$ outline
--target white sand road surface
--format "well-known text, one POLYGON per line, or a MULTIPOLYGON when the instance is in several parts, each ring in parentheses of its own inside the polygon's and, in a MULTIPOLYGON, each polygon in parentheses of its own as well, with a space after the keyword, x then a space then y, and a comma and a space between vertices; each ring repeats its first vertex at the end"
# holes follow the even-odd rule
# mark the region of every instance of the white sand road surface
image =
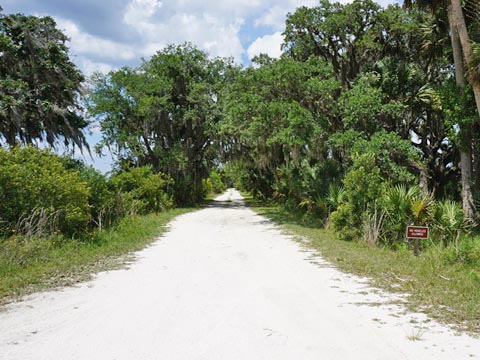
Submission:
POLYGON ((91 281, 72 288, 36 294, 9 306, 0 315, 0 360, 92 360, 96 359, 109 360, 198 360, 278 360, 419 359, 480 359, 480 340, 464 335, 459 335, 419 314, 407 313, 401 306, 390 303, 399 298, 368 287, 366 280, 342 273, 307 251, 264 218, 244 206, 237 191, 230 189, 211 207, 181 216, 172 222, 170 231, 151 246, 137 254, 137 259, 129 268, 100 273, 91 281))

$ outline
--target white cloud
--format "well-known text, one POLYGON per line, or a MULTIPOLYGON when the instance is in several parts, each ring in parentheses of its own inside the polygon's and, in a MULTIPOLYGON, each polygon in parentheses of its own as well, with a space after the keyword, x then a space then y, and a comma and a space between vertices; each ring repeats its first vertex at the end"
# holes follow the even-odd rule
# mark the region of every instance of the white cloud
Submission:
MULTIPOLYGON (((165 46, 165 44, 190 42, 205 50, 212 56, 220 56, 224 57, 233 56, 239 63, 244 52, 239 36, 240 29, 244 22, 242 18, 227 19, 219 17, 206 13, 199 14, 184 12, 178 12, 163 21, 157 21, 152 16, 147 16, 142 19, 137 19, 134 29, 141 35, 145 42, 141 51, 142 55, 151 55, 165 46)), ((129 22, 133 16, 128 12, 132 10, 129 4, 124 19, 125 23, 134 27, 129 22)), ((133 0, 137 2, 140 0, 133 0)))
POLYGON ((104 39, 97 37, 81 31, 80 29, 73 21, 59 18, 56 19, 58 27, 63 30, 70 39, 70 48, 73 53, 77 55, 91 55, 103 58, 130 60, 136 57, 135 51, 134 51, 127 45, 104 39))
POLYGON ((268 8, 255 22, 256 26, 262 25, 271 27, 275 30, 283 30, 285 25, 285 21, 287 13, 294 12, 296 8, 304 6, 312 7, 318 5, 316 0, 285 0, 281 1, 271 2, 276 5, 274 5, 268 8))
POLYGON ((162 42, 151 42, 147 44, 146 44, 141 51, 141 56, 145 57, 149 57, 153 55, 158 51, 166 47, 167 44, 162 42))
MULTIPOLYGON (((168 44, 180 44, 188 41, 208 52, 212 56, 233 57, 237 63, 242 63, 246 52, 249 58, 262 53, 266 53, 274 58, 281 55, 280 47, 283 40, 280 33, 284 28, 286 13, 295 11, 298 6, 318 6, 318 0, 224 0, 219 2, 200 0, 129 0, 123 9, 123 16, 119 18, 129 39, 115 41, 86 32, 71 19, 57 18, 58 25, 71 39, 70 46, 72 54, 77 56, 77 63, 85 73, 90 74, 95 71, 107 72, 122 63, 131 64, 142 57, 147 57, 162 49, 168 44), (245 29, 245 24, 254 22, 256 29, 245 29), (260 25, 272 30, 270 34, 265 35, 265 29, 259 30, 260 25), (254 39, 253 43, 247 39, 254 39)), ((395 2, 394 0, 378 0, 383 5, 395 2)), ((350 0, 339 0, 344 3, 350 0)))
POLYGON ((179 0, 175 1, 164 1, 164 8, 166 11, 177 12, 186 12, 194 14, 200 14, 207 13, 222 18, 232 18, 249 16, 257 12, 262 11, 270 6, 275 1, 249 0, 224 0, 220 1, 196 0, 179 0))
POLYGON ((263 25, 272 27, 275 29, 283 29, 285 22, 285 16, 287 12, 284 8, 276 5, 271 8, 259 18, 255 22, 255 26, 263 25))
POLYGON ((281 32, 276 32, 276 33, 257 38, 248 48, 247 53, 250 59, 259 54, 264 53, 268 55, 273 58, 279 58, 282 52, 281 50, 281 46, 284 40, 281 32))
POLYGON ((107 73, 113 69, 112 65, 106 63, 100 62, 94 62, 85 57, 81 56, 82 57, 78 57, 76 62, 79 68, 85 75, 89 76, 93 74, 94 72, 107 73))
POLYGON ((132 0, 127 6, 123 19, 124 23, 134 28, 137 28, 141 30, 150 30, 151 26, 150 20, 155 14, 162 6, 162 2, 155 0, 132 0))

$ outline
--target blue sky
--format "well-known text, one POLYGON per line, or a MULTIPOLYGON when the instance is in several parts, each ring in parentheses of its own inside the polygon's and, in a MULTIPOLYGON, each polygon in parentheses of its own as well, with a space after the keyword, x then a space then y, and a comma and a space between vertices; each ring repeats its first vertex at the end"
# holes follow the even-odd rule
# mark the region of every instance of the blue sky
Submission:
MULTIPOLYGON (((232 56, 238 64, 248 65, 251 58, 261 52, 266 53, 273 57, 279 56, 285 17, 288 12, 293 12, 298 6, 316 6, 317 0, 223 0, 217 1, 199 0, 58 0, 5 0, 1 3, 5 13, 15 13, 20 12, 28 15, 51 16, 57 21, 57 26, 65 32, 70 39, 70 52, 72 59, 87 76, 96 71, 106 72, 122 66, 137 66, 143 58, 147 58, 169 44, 190 41, 213 56, 232 56)), ((111 159, 107 158, 99 159, 95 157, 92 165, 105 172, 109 170, 111 159)), ((89 141, 93 144, 98 140, 99 134, 94 132, 89 141)), ((396 0, 378 0, 383 7, 396 0)), ((85 159, 91 164, 92 159, 85 159)))

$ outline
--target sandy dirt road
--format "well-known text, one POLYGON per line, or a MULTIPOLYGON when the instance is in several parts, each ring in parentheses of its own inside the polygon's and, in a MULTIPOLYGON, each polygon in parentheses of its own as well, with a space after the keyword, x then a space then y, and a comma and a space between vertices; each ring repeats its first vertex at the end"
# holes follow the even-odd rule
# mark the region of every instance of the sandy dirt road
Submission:
POLYGON ((308 252, 265 219, 244 207, 237 192, 230 189, 215 206, 178 217, 171 225, 171 231, 153 245, 137 254, 137 260, 127 269, 99 273, 93 281, 59 291, 37 294, 10 306, 0 314, 0 360, 92 360, 96 359, 155 360, 238 360, 381 359, 463 359, 480 358, 480 340, 463 335, 458 335, 418 314, 405 313, 401 306, 390 304, 396 298, 369 288, 364 279, 341 273, 308 252))

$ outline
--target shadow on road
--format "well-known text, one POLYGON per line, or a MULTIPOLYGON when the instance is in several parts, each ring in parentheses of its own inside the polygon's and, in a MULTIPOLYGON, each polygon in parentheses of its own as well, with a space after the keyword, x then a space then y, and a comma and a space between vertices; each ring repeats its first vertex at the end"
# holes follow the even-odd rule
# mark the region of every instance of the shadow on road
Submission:
POLYGON ((243 201, 237 200, 226 201, 212 200, 213 201, 209 201, 207 207, 210 208, 233 209, 243 209, 247 206, 246 205, 243 201))

